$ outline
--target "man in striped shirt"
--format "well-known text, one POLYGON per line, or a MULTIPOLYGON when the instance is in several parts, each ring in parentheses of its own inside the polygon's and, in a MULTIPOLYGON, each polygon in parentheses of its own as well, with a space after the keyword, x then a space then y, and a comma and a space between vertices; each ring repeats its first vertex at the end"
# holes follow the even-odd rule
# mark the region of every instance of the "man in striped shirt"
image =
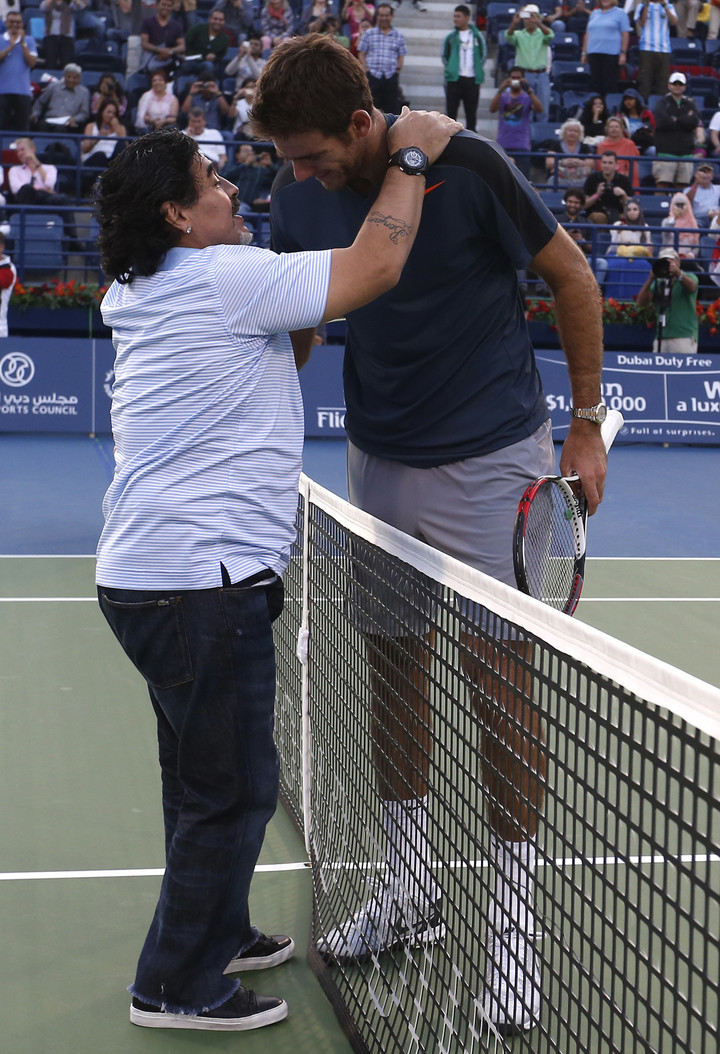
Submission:
MULTIPOLYGON (((116 357, 112 412, 116 467, 103 507, 105 525, 99 542, 96 574, 100 607, 121 645, 146 682, 156 719, 162 777, 166 864, 160 897, 137 967, 129 1018, 143 1027, 235 1031, 254 1029, 285 1019, 288 1005, 280 998, 255 995, 230 974, 276 966, 292 956, 295 942, 285 935, 265 936, 251 925, 248 901, 251 879, 278 796, 279 766, 273 735, 275 668, 272 623, 284 606, 282 579, 292 548, 303 437, 302 403, 289 330, 309 328, 362 306, 397 283, 419 224, 426 178, 388 166, 382 189, 354 242, 344 249, 281 255, 251 246, 239 209, 237 188, 222 177, 190 138, 173 129, 139 137, 109 164, 97 195, 103 271, 114 280, 102 303, 103 320, 112 327, 116 357)), ((393 146, 419 152, 428 168, 460 126, 446 117, 408 112, 397 122, 393 146)))
POLYGON ((667 89, 667 84, 670 71, 671 47, 670 42, 670 27, 677 25, 678 18, 675 7, 666 0, 647 0, 637 9, 636 20, 636 28, 639 38, 639 91, 647 101, 651 94, 664 94, 667 89))

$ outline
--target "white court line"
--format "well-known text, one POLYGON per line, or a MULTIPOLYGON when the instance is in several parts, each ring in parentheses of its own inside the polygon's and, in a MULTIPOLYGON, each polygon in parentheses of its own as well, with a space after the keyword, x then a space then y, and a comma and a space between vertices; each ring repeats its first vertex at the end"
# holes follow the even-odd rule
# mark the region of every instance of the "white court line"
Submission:
MULTIPOLYGON (((695 854, 667 855, 656 854, 629 857, 559 858, 552 860, 537 859, 537 868, 554 867, 562 868, 583 867, 614 867, 648 865, 667 865, 676 863, 705 864, 720 863, 720 854, 695 854)), ((165 873, 163 868, 133 869, 83 870, 73 871, 45 871, 0 873, 0 881, 26 881, 72 879, 142 877, 160 877, 165 873)), ((283 873, 308 870, 310 866, 309 860, 278 864, 256 865, 255 873, 283 873)), ((437 870, 448 869, 488 869, 491 865, 486 858, 472 861, 433 861, 431 866, 437 870)), ((379 864, 375 861, 367 861, 363 863, 336 861, 321 865, 321 870, 374 870, 384 868, 385 864, 379 864)))
POLYGON ((0 597, 0 603, 75 603, 92 602, 97 604, 97 597, 55 597, 0 597))
MULTIPOLYGON (((648 556, 587 556, 587 562, 611 561, 615 562, 619 561, 632 562, 716 562, 720 561, 720 557, 648 556)), ((35 560, 91 559, 96 560, 96 553, 86 554, 0 554, 0 560, 26 559, 35 560)))
POLYGON ((719 603, 720 597, 676 597, 672 596, 664 597, 635 597, 631 596, 611 597, 592 597, 582 596, 580 602, 581 605, 593 603, 684 603, 719 603))
POLYGON ((52 560, 73 559, 96 559, 96 554, 90 554, 0 554, 0 559, 48 559, 52 560))
MULTIPOLYGON (((634 597, 630 596, 608 597, 585 597, 581 597, 581 605, 604 603, 708 603, 720 603, 720 597, 634 597)), ((97 597, 0 597, 0 603, 97 603, 97 597)))
MULTIPOLYGON (((105 878, 146 877, 161 877, 164 873, 164 868, 150 868, 148 869, 128 869, 68 871, 25 872, 0 873, 0 881, 24 881, 70 879, 105 878)), ((291 862, 293 863, 258 865, 254 868, 256 873, 278 873, 307 870, 310 866, 308 862, 291 862)))

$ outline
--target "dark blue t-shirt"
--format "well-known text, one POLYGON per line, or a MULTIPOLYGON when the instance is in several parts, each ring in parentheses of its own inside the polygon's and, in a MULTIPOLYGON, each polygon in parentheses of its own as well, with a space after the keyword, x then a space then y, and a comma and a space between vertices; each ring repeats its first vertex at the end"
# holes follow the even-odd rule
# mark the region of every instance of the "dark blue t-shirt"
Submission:
MULTIPOLYGON (((453 138, 426 178, 426 193, 418 235, 398 285, 375 301, 349 314, 344 371, 347 433, 354 444, 367 453, 423 468, 486 454, 528 437, 549 417, 527 329, 516 275, 550 241, 558 224, 532 188, 491 141, 464 131, 453 138)), ((350 246, 377 194, 365 198, 348 188, 328 193, 315 178, 294 183, 290 164, 275 179, 271 210, 274 249, 285 252, 350 246)))

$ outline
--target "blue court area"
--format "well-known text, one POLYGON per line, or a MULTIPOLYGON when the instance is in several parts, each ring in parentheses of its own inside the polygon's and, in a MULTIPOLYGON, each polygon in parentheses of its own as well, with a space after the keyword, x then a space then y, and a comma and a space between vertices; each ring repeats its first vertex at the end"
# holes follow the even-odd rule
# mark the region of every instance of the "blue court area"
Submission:
MULTIPOLYGON (((720 467, 720 450, 710 447, 618 445, 612 449, 605 502, 588 527, 590 557, 677 557, 712 558, 720 555, 720 493, 716 484, 720 467)), ((0 554, 92 554, 102 525, 101 500, 112 477, 112 441, 109 436, 41 435, 1 434, 0 439, 0 492, 3 506, 0 527, 0 554)), ((305 441, 304 472, 323 485, 346 498, 344 439, 312 439, 305 441)))

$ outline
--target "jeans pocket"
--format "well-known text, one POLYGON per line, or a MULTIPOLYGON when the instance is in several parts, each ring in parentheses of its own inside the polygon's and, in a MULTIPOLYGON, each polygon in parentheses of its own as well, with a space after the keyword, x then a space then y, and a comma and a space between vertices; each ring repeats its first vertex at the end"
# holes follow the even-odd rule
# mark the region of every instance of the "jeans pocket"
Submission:
POLYGON ((101 590, 100 595, 100 605, 106 619, 125 652, 146 681, 154 688, 166 689, 193 681, 193 673, 182 606, 182 597, 178 596, 132 602, 114 600, 101 590))

